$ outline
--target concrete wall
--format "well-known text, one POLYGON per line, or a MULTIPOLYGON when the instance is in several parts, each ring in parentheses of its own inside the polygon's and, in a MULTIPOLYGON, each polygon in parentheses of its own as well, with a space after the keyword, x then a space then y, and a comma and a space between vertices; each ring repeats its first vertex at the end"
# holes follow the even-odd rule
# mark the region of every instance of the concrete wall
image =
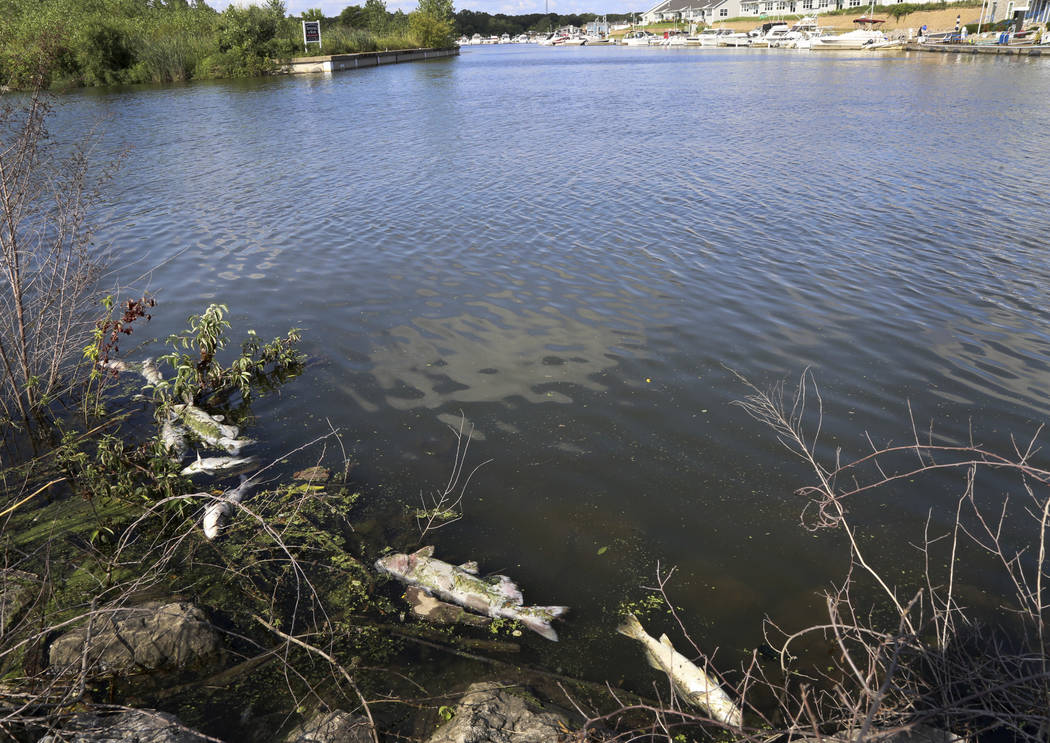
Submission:
POLYGON ((458 48, 451 49, 428 49, 400 50, 295 58, 284 64, 283 71, 291 74, 314 73, 324 73, 390 64, 456 56, 460 53, 458 48))

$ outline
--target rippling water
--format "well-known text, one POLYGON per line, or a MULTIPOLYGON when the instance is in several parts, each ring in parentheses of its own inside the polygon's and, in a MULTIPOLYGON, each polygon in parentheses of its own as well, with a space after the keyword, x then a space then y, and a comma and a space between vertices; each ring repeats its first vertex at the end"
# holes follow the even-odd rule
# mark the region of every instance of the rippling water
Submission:
MULTIPOLYGON (((763 614, 791 623, 813 615, 815 592, 847 567, 836 541, 800 530, 794 489, 809 482, 806 470, 731 402, 746 393, 727 367, 764 386, 811 367, 824 395, 826 440, 849 456, 865 452, 865 430, 878 442, 909 439, 908 402, 918 423, 958 442, 970 436, 1003 451, 1012 432, 1027 438, 1050 413, 1049 63, 1044 60, 591 48, 480 47, 451 59, 336 75, 73 94, 62 109, 63 127, 80 128, 106 116, 107 147, 131 146, 99 243, 112 247, 121 281, 155 291, 161 303, 151 331, 162 337, 211 300, 230 304, 235 327, 274 336, 293 324, 305 329, 305 350, 321 364, 256 406, 255 436, 276 456, 336 425, 343 429, 371 503, 415 504, 420 492, 444 485, 455 444, 446 427, 462 414, 478 428, 470 461, 492 460, 471 480, 463 520, 438 534, 439 555, 518 577, 530 602, 573 604, 558 663, 599 679, 639 665, 633 649, 610 638, 616 605, 655 581, 656 564, 679 566, 670 588, 702 644, 731 653, 757 645, 763 614)), ((897 501, 859 504, 857 516, 876 553, 902 554, 930 508, 946 508, 938 492, 902 488, 897 501)))

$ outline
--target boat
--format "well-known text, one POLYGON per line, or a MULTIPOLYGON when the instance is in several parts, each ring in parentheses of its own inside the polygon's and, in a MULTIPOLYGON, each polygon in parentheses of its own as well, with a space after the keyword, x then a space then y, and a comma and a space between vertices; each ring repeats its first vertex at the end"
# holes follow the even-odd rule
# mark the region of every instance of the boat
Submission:
POLYGON ((719 40, 734 33, 731 29, 721 28, 707 27, 697 35, 687 37, 687 44, 692 44, 704 47, 713 47, 719 45, 719 40))
POLYGON ((863 16, 853 20, 858 27, 851 31, 838 35, 824 36, 811 39, 811 50, 859 50, 874 44, 881 44, 889 40, 885 33, 877 27, 884 22, 884 19, 879 19, 868 16, 863 16))
POLYGON ((781 35, 788 32, 791 28, 782 20, 780 21, 769 21, 762 24, 747 34, 751 40, 751 46, 756 47, 767 47, 772 46, 772 41, 781 35))
POLYGON ((620 44, 627 46, 649 46, 651 41, 656 41, 655 35, 647 31, 637 30, 628 33, 621 39, 620 44))
POLYGON ((741 32, 733 32, 721 36, 718 40, 717 45, 721 47, 750 47, 752 44, 752 38, 745 33, 741 32))
POLYGON ((670 31, 661 39, 657 39, 656 44, 662 46, 683 46, 686 44, 687 34, 685 31, 670 31))

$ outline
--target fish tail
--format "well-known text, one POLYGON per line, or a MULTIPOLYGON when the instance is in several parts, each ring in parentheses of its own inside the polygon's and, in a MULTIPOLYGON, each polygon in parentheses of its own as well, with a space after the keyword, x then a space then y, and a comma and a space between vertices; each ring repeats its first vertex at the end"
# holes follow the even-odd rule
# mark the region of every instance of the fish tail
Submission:
POLYGON ((618 632, 632 639, 638 640, 645 636, 644 629, 637 617, 632 613, 628 613, 623 621, 617 628, 618 632))
POLYGON ((540 635, 546 639, 557 642, 559 637, 556 632, 551 626, 550 622, 568 612, 569 607, 563 606, 528 606, 514 613, 514 618, 520 621, 524 626, 540 635))

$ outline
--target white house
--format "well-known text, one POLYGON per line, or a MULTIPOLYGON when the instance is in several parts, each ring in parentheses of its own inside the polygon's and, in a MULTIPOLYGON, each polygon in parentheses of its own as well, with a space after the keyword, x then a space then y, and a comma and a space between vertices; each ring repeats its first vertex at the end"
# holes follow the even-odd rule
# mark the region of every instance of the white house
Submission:
POLYGON ((677 21, 710 24, 720 19, 725 19, 744 15, 741 11, 741 0, 661 0, 642 15, 642 22, 646 24, 673 21, 677 21))
MULTIPOLYGON (((741 0, 741 15, 750 16, 800 14, 814 14, 847 8, 855 8, 859 10, 869 7, 871 0, 741 0)), ((875 0, 875 6, 889 6, 910 0, 875 0)), ((1004 5, 1011 0, 990 0, 1004 5)), ((958 2, 963 0, 948 0, 948 2, 958 2)), ((1037 0, 1043 2, 1047 0, 1037 0)))

